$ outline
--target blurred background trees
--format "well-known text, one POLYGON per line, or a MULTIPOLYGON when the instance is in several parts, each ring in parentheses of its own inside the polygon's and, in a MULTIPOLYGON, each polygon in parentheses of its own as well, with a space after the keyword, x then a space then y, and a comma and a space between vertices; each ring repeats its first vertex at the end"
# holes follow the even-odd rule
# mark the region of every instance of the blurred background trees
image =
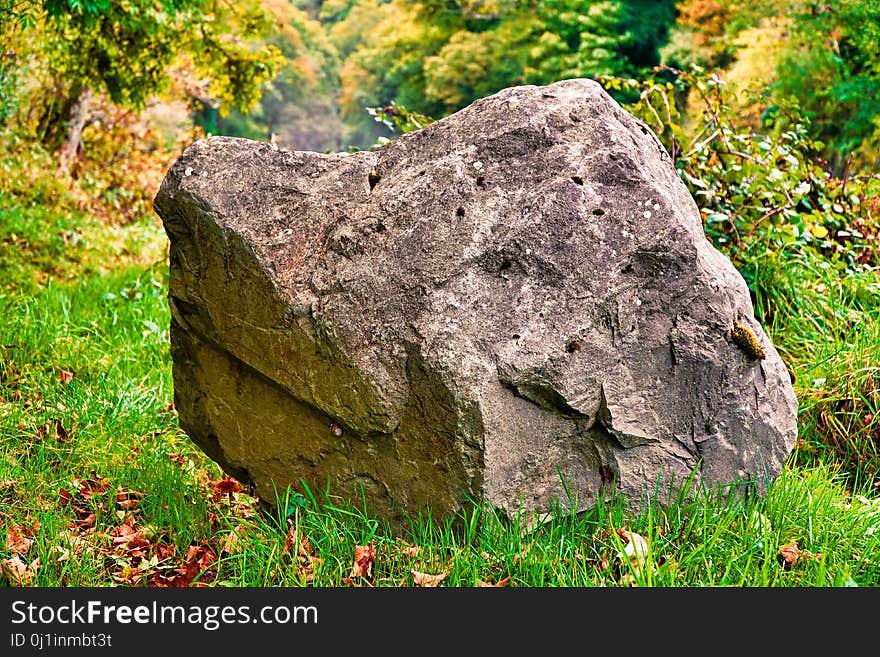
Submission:
POLYGON ((194 101, 210 96, 212 102, 225 111, 232 107, 250 112, 259 97, 261 83, 274 77, 281 55, 275 47, 263 41, 270 28, 269 17, 258 2, 214 3, 201 0, 128 0, 119 3, 108 0, 4 0, 0 8, 3 31, 5 99, 3 114, 51 149, 62 148, 62 159, 74 156, 67 151, 78 148, 83 128, 98 116, 89 107, 94 97, 103 96, 114 105, 137 111, 143 110, 150 100, 168 91, 173 81, 184 82, 183 92, 194 101))
MULTIPOLYGON (((395 134, 392 122, 381 120, 380 108, 393 107, 410 115, 439 118, 503 88, 521 84, 546 84, 565 77, 676 82, 671 98, 680 130, 700 130, 706 106, 694 85, 671 71, 714 74, 725 81, 725 98, 739 130, 779 134, 797 124, 812 147, 811 158, 837 177, 878 170, 880 131, 880 0, 734 2, 729 0, 297 0, 0 0, 0 114, 7 148, 16 138, 47 152, 58 173, 92 181, 87 196, 147 209, 151 191, 138 192, 147 179, 155 183, 180 147, 206 133, 271 140, 282 147, 320 151, 363 149, 395 134)), ((630 83, 605 87, 624 104, 640 103, 647 91, 630 83)))

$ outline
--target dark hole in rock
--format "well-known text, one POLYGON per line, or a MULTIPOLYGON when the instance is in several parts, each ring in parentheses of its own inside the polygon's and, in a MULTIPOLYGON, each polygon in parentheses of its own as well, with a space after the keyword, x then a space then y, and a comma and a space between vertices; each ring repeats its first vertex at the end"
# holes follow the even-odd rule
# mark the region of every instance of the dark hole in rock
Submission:
POLYGON ((485 184, 485 177, 483 176, 478 176, 476 179, 476 185, 482 188, 485 184))
POLYGON ((605 214, 605 210, 601 208, 597 208, 592 211, 593 215, 597 216, 601 216, 605 214))
POLYGON ((582 349, 582 344, 581 340, 575 338, 568 341, 566 345, 566 351, 569 353, 573 353, 582 349))
POLYGON ((583 185, 584 183, 583 179, 579 176, 571 176, 571 179, 575 184, 579 185, 583 185))
POLYGON ((499 271, 504 271, 508 269, 512 266, 512 262, 508 259, 504 259, 501 263, 499 267, 499 271))
POLYGON ((520 338, 521 337, 520 334, 514 333, 511 337, 511 339, 515 339, 515 340, 520 338))
POLYGON ((465 215, 465 211, 463 207, 458 207, 456 211, 456 216, 459 218, 463 218, 465 215))
POLYGON ((371 171, 368 176, 369 185, 371 190, 372 191, 378 182, 379 182, 380 178, 379 174, 375 171, 371 171))

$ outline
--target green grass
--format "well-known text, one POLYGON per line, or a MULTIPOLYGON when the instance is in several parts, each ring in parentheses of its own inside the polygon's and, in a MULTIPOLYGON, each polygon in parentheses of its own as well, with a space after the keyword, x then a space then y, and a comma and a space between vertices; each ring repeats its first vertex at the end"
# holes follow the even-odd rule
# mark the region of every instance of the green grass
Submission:
POLYGON ((82 215, 0 197, 0 507, 2 586, 179 586, 414 586, 419 573, 442 576, 441 586, 478 586, 482 582, 521 586, 827 587, 880 585, 880 500, 878 496, 878 373, 880 293, 875 273, 846 274, 791 257, 781 266, 758 272, 758 311, 797 376, 801 429, 800 444, 765 498, 723 498, 704 490, 678 497, 633 516, 622 499, 611 500, 584 514, 555 513, 547 524, 531 529, 478 508, 454 520, 415 518, 398 532, 371 518, 368 509, 321 491, 281 492, 277 507, 267 507, 225 477, 179 430, 174 410, 168 345, 167 272, 164 236, 156 218, 113 228, 82 215), (648 549, 642 563, 622 558, 625 530, 642 536, 648 549), (361 574, 352 566, 365 545, 376 550, 362 559, 361 574), (782 548, 795 542, 800 558, 786 560, 782 548))
POLYGON ((821 260, 817 262, 797 255, 779 260, 759 273, 757 313, 772 336, 777 347, 794 371, 799 402, 800 464, 835 462, 842 466, 854 488, 876 486, 880 481, 880 275, 876 270, 852 271, 840 270, 821 260))

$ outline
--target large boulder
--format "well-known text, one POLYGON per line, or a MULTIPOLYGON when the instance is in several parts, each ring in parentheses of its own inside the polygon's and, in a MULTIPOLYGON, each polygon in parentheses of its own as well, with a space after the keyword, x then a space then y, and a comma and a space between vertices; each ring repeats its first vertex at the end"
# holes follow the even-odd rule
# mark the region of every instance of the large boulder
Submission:
POLYGON ((581 511, 616 486, 635 505, 694 474, 699 483, 750 487, 761 493, 778 474, 796 439, 796 400, 786 367, 756 319, 743 277, 705 238, 698 209, 657 138, 591 81, 575 78, 544 87, 507 88, 429 126, 371 151, 331 154, 278 150, 266 143, 218 136, 193 143, 170 169, 154 202, 171 242, 170 307, 175 400, 183 430, 231 475, 254 483, 258 494, 271 503, 290 484, 366 500, 370 513, 395 520, 428 508, 437 517, 449 516, 475 501, 513 512, 544 512, 556 501, 581 511))

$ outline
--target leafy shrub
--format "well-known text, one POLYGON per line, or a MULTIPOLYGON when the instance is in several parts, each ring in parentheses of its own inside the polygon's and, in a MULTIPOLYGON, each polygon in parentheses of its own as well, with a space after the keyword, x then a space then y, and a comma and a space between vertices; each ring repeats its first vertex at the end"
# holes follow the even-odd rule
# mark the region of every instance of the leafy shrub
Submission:
POLYGON ((14 197, 17 204, 33 207, 38 206, 48 209, 60 210, 66 198, 66 187, 53 175, 58 163, 51 154, 38 145, 12 131, 7 130, 0 132, 0 206, 6 205, 4 197, 14 197))
POLYGON ((707 236, 728 255, 752 287, 757 269, 766 259, 805 252, 815 253, 836 267, 849 271, 878 264, 877 236, 880 229, 880 176, 868 175, 836 177, 824 169, 817 157, 823 145, 809 138, 809 121, 799 114, 796 105, 783 99, 764 98, 764 133, 757 133, 741 127, 725 92, 723 80, 696 67, 687 72, 663 66, 654 70, 658 76, 641 81, 608 77, 601 80, 610 91, 637 95, 627 108, 650 126, 670 153, 681 176, 699 205, 707 236), (696 110, 679 106, 689 90, 701 106, 696 110))
POLYGON ((165 172, 186 145, 202 135, 200 129, 192 129, 168 136, 160 134, 148 117, 112 104, 104 95, 95 99, 93 108, 94 122, 84 129, 82 147, 73 161, 69 176, 58 176, 58 158, 30 136, 15 130, 0 132, 0 204, 6 196, 16 204, 64 213, 73 210, 85 211, 109 224, 130 224, 152 214, 152 201, 165 172))
MULTIPOLYGON (((389 131, 404 134, 418 130, 432 123, 436 119, 410 110, 398 103, 394 102, 384 107, 369 107, 365 110, 378 122, 382 123, 389 131)), ((380 137, 379 143, 383 143, 389 140, 380 137)))
POLYGON ((147 116, 120 107, 101 97, 95 110, 100 119, 84 130, 82 150, 71 169, 73 180, 70 190, 81 209, 87 209, 94 215, 109 223, 131 223, 152 214, 152 200, 167 170, 186 145, 204 135, 198 127, 170 135, 161 135, 147 116))

